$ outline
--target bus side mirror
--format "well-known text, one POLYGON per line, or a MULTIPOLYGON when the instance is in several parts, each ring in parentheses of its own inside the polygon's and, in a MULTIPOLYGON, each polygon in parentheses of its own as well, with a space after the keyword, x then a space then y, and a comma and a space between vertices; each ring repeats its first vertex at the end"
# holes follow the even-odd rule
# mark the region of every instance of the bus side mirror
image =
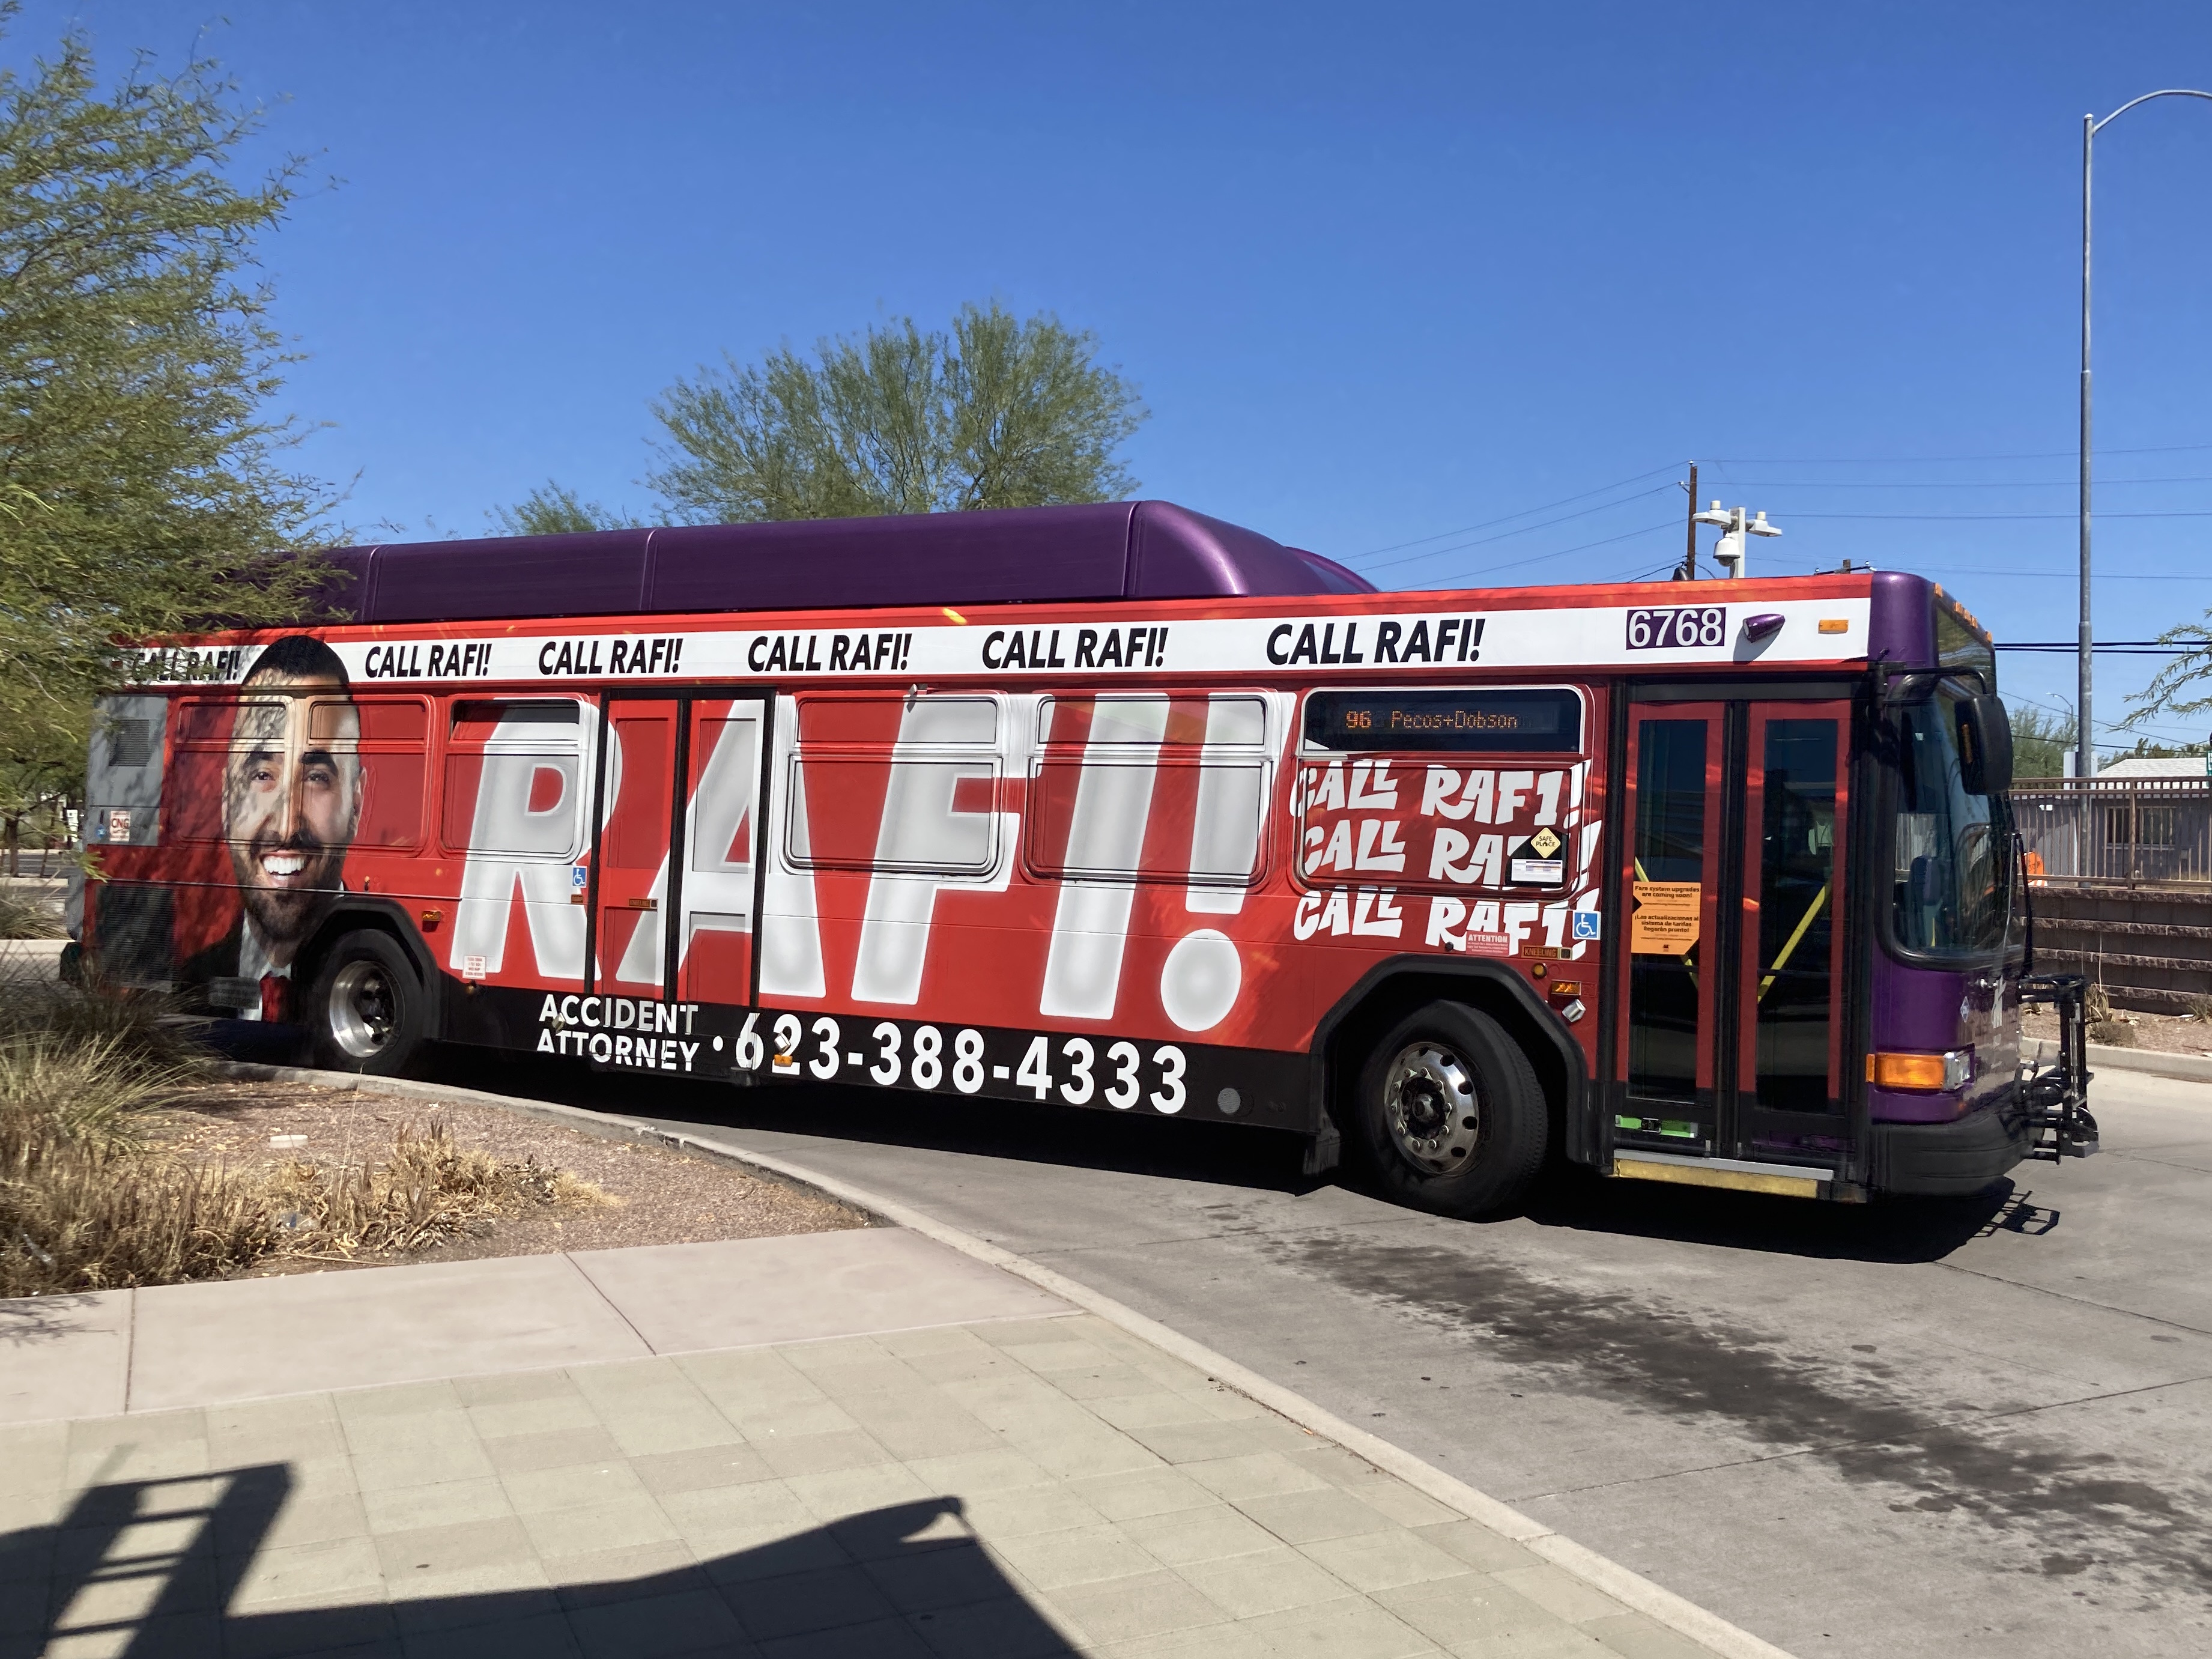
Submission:
POLYGON ((1962 781, 1969 793, 1995 795, 2008 788, 2013 777, 2013 747, 2008 714, 2000 696, 1990 693, 1958 704, 1962 781))

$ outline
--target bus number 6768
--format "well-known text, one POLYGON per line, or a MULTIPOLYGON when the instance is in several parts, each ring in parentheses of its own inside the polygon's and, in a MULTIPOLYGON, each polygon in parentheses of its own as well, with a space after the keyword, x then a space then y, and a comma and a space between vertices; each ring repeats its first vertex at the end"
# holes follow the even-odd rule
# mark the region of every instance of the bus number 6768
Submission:
POLYGON ((1632 608, 1626 614, 1626 647, 1631 650, 1718 646, 1726 642, 1726 611, 1723 606, 1632 608))

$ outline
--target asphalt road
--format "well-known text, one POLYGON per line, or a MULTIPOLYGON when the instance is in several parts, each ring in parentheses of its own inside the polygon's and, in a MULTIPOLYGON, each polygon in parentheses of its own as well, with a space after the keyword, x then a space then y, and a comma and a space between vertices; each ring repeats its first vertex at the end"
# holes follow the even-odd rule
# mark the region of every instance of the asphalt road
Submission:
POLYGON ((814 1088, 732 1091, 452 1058, 447 1079, 699 1127, 894 1196, 1121 1299, 1798 1655, 2181 1655, 2212 1650, 2212 1086, 2107 1072, 2092 1089, 2107 1151, 2087 1162, 2029 1165, 1981 1200, 1844 1207, 1560 1176, 1524 1217, 1482 1225, 1403 1212, 1350 1185, 1300 1180, 1291 1149, 1248 1130, 814 1088))

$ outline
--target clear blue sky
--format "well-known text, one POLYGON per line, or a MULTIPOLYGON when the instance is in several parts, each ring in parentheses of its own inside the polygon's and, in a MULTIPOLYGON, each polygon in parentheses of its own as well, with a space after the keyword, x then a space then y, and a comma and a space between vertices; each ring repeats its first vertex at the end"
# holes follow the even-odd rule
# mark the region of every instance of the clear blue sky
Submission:
MULTIPOLYGON (((2212 84, 2212 9, 2200 3, 1347 5, 707 5, 208 0, 34 0, 3 53, 18 63, 76 17, 111 64, 140 46, 177 61, 201 21, 248 94, 273 105, 267 149, 306 153, 339 184, 308 197, 264 251, 282 322, 309 356, 288 387, 289 408, 330 426, 306 452, 325 477, 357 479, 348 516, 433 534, 481 532, 486 511, 549 477, 641 510, 652 395, 702 362, 992 296, 1094 330, 1154 410, 1130 453, 1143 489, 1348 561, 1390 586, 1589 580, 1657 569, 1680 550, 1684 463, 1704 461, 1708 493, 1766 509, 1788 533, 1755 550, 1769 569, 1869 559, 1942 579, 2005 639, 2067 639, 2073 631, 2080 118, 2157 86, 2212 84), (1532 510, 1638 475, 1610 495, 1532 510)), ((2108 129, 2099 143, 2100 635, 2139 639, 2212 606, 2212 105, 2166 100, 2108 129)), ((2071 693, 2072 659, 2012 659, 2008 689, 2046 701, 2071 693)), ((2100 662, 2099 714, 2146 676, 2142 659, 2100 662)))

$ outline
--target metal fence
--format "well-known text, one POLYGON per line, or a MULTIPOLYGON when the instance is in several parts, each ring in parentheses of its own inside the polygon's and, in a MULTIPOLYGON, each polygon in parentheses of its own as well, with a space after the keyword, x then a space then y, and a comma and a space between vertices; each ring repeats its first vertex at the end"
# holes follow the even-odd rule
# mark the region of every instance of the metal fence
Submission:
POLYGON ((2017 779, 2011 792, 2015 819, 2035 873, 2039 860, 2043 878, 2137 886, 2212 883, 2212 780, 2092 779, 2017 779))

